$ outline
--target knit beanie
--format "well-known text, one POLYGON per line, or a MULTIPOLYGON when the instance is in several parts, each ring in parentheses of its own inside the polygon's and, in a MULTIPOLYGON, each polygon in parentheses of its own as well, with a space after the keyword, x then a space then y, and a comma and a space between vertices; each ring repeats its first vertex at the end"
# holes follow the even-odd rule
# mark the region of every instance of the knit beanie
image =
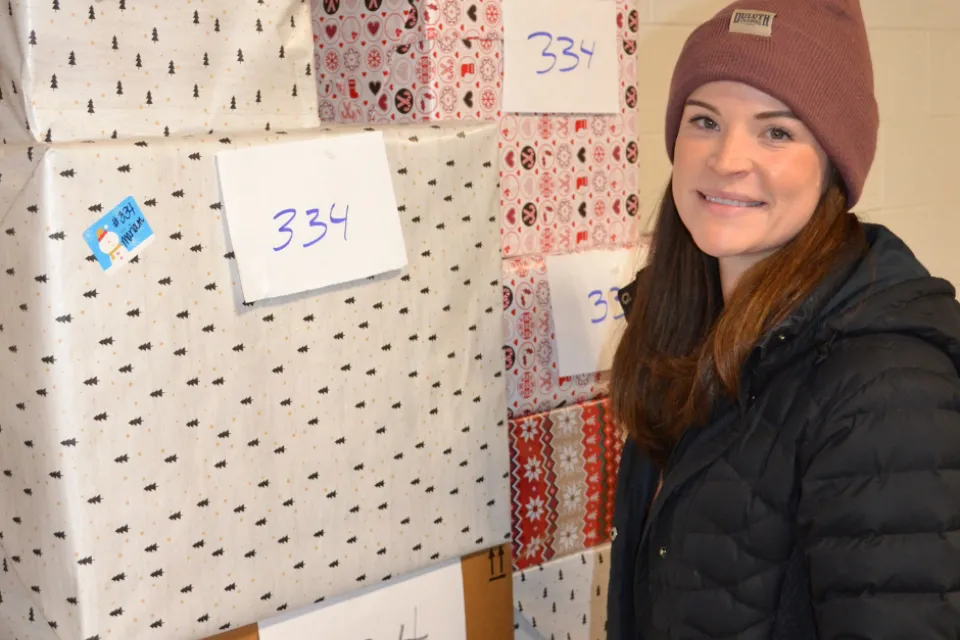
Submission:
POLYGON ((696 89, 709 82, 725 80, 742 82, 773 96, 788 106, 812 132, 843 178, 850 208, 859 200, 876 151, 879 117, 874 91, 873 71, 866 31, 859 0, 737 0, 698 28, 688 37, 674 70, 666 115, 666 145, 671 164, 685 102, 696 89))

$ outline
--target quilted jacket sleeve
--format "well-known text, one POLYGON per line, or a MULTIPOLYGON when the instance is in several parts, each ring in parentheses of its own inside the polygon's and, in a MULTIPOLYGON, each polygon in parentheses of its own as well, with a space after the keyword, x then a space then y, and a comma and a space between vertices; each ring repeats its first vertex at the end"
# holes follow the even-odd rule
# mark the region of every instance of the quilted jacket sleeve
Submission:
POLYGON ((960 382, 953 367, 941 353, 924 345, 913 347, 904 359, 903 349, 888 342, 865 351, 857 348, 859 360, 845 359, 844 375, 834 376, 832 389, 824 385, 821 416, 809 428, 808 438, 801 449, 801 486, 798 514, 798 531, 806 556, 819 639, 884 639, 939 640, 960 638, 960 382))

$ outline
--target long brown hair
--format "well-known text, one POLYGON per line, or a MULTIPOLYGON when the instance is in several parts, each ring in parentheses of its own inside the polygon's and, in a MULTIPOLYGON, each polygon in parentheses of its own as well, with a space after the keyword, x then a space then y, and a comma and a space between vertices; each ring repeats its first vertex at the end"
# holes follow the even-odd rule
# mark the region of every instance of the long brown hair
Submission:
POLYGON ((846 195, 839 174, 831 168, 825 190, 812 217, 796 237, 746 271, 725 304, 721 290, 718 260, 700 251, 679 216, 672 194, 672 184, 667 185, 653 233, 647 263, 640 272, 628 323, 615 354, 611 375, 611 402, 614 416, 658 467, 664 467, 676 442, 687 427, 703 426, 721 393, 736 398, 743 361, 763 335, 783 321, 833 270, 841 256, 864 252, 867 243, 858 219, 848 211, 846 195))

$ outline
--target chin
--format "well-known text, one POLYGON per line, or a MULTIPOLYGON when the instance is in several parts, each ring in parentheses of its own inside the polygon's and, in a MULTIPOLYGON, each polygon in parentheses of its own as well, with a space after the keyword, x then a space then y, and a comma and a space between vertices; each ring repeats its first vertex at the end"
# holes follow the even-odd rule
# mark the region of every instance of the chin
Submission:
POLYGON ((697 247, 707 255, 717 258, 726 258, 752 252, 755 242, 754 233, 750 232, 749 225, 737 224, 730 221, 705 220, 701 219, 689 220, 685 219, 683 221, 697 247))
POLYGON ((712 257, 719 259, 735 257, 744 255, 754 253, 749 246, 742 242, 738 242, 727 238, 704 234, 692 234, 695 243, 702 252, 712 257))

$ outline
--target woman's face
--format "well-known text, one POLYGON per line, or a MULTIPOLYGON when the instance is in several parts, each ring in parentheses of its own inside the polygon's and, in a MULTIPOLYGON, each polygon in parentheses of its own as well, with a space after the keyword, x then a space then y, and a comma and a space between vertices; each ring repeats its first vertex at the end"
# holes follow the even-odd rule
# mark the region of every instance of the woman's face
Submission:
POLYGON ((739 272, 775 251, 794 237, 810 219, 822 194, 829 161, 811 132, 779 100, 748 85, 736 82, 722 81, 704 85, 694 92, 686 103, 674 153, 672 192, 681 219, 702 252, 720 259, 722 272, 725 265, 739 272))

